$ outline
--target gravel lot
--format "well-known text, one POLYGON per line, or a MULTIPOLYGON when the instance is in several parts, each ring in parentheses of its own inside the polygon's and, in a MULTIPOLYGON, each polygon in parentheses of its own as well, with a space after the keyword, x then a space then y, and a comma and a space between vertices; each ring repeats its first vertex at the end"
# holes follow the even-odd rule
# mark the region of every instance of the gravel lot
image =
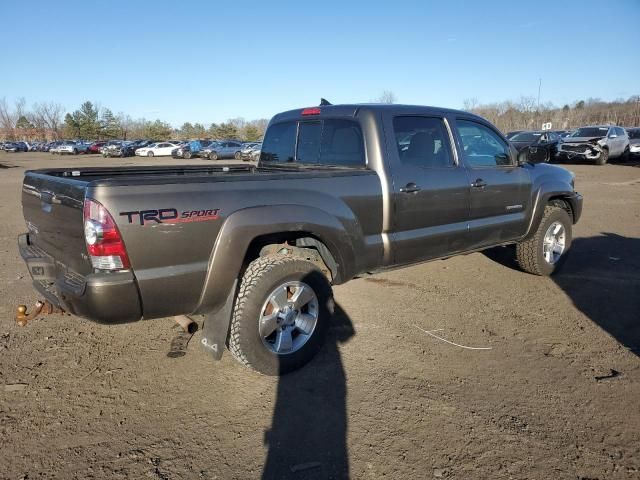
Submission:
MULTIPOLYGON (((307 368, 280 379, 263 377, 241 367, 227 354, 215 364, 198 348, 198 332, 184 357, 170 358, 166 355, 177 330, 170 318, 109 327, 73 317, 53 315, 18 328, 13 318, 17 304, 33 305, 37 297, 16 247, 16 236, 25 230, 20 204, 21 179, 25 169, 59 166, 150 163, 148 159, 105 160, 98 156, 56 157, 44 153, 0 154, 0 478, 155 478, 160 479, 193 478, 243 479, 256 478, 452 478, 593 479, 640 478, 640 169, 637 165, 569 166, 577 175, 576 187, 585 195, 583 219, 575 228, 572 253, 562 273, 550 280, 520 273, 510 261, 509 248, 438 261, 351 282, 334 290, 341 309, 325 349, 307 368), (423 329, 461 345, 491 348, 483 350, 462 349, 426 334, 423 329)), ((181 161, 155 158, 154 164, 169 164, 181 161)))

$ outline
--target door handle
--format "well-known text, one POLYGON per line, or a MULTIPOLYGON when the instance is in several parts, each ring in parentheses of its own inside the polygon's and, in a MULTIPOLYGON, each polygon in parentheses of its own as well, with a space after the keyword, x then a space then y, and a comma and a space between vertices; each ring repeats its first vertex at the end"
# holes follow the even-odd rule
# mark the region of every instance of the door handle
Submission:
POLYGON ((487 186, 487 184, 483 179, 479 178, 474 181, 476 182, 471 183, 471 187, 476 188, 483 188, 487 186))
POLYGON ((399 191, 402 193, 414 193, 418 192, 422 189, 414 183, 412 182, 405 185, 406 186, 400 188, 399 191))

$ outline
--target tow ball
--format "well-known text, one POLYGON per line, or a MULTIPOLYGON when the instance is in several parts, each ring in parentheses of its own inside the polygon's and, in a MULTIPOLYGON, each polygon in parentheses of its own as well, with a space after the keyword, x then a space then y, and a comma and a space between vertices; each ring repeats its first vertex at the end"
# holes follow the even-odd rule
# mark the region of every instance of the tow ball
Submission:
POLYGON ((49 301, 46 300, 42 301, 37 301, 33 309, 30 313, 27 313, 27 308, 24 304, 17 307, 16 322, 19 326, 25 326, 30 321, 41 315, 47 315, 59 313, 66 313, 63 309, 50 303, 49 301))

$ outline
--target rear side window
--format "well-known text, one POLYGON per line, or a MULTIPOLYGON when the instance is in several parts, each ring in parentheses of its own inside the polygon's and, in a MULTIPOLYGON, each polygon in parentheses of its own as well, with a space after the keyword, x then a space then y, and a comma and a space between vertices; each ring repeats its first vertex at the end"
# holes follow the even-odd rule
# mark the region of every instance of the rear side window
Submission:
POLYGON ((401 116, 394 118, 393 124, 397 147, 401 162, 408 165, 413 165, 428 168, 452 167, 453 163, 449 139, 443 120, 439 118, 412 116, 401 116))
POLYGON ((271 162, 293 162, 295 159, 295 150, 297 130, 297 122, 283 122, 285 123, 274 124, 269 127, 264 140, 260 161, 271 162))
POLYGON ((362 133, 358 123, 350 120, 336 119, 284 122, 272 125, 268 129, 262 146, 261 161, 266 162, 296 162, 306 164, 313 164, 356 167, 364 167, 366 163, 365 158, 362 133))

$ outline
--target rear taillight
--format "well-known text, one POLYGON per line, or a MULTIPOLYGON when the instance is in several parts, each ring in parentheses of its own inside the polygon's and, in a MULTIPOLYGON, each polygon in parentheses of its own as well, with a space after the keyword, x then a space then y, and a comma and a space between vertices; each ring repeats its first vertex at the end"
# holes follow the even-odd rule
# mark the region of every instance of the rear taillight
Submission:
POLYGON ((111 215, 103 205, 92 199, 85 199, 84 204, 84 233, 88 251, 93 267, 102 270, 115 270, 128 269, 130 265, 129 259, 119 231, 111 215))

